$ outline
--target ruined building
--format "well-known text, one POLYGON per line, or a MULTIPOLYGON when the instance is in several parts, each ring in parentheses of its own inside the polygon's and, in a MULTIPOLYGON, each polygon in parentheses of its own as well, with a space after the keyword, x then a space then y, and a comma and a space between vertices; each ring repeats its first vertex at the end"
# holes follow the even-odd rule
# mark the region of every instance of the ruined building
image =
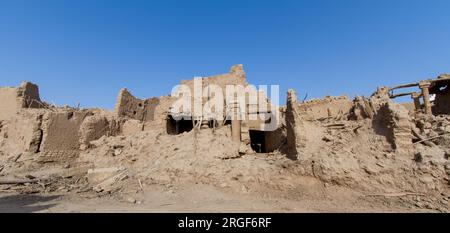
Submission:
MULTIPOLYGON (((171 108, 178 97, 172 96, 155 97, 142 100, 135 97, 126 89, 120 90, 115 108, 113 113, 98 109, 79 109, 68 107, 56 107, 42 101, 39 96, 38 86, 24 81, 18 88, 0 88, 0 120, 3 137, 10 139, 7 144, 12 147, 14 143, 17 149, 49 156, 73 157, 90 146, 90 142, 98 139, 103 136, 128 135, 149 129, 158 129, 169 135, 176 135, 195 129, 229 127, 234 140, 243 153, 250 151, 260 152, 285 151, 293 159, 301 155, 301 148, 306 147, 308 140, 304 132, 308 132, 310 122, 329 119, 342 120, 353 120, 372 119, 376 131, 385 136, 395 150, 411 153, 414 134, 411 131, 412 115, 420 113, 429 114, 449 114, 450 76, 443 75, 435 79, 390 88, 384 87, 378 89, 370 98, 356 97, 353 101, 344 96, 323 98, 299 103, 293 90, 288 91, 287 107, 273 106, 264 92, 258 92, 256 104, 267 103, 266 112, 258 112, 258 106, 252 106, 247 96, 246 106, 241 106, 236 99, 230 100, 224 99, 223 116, 196 114, 190 111, 172 112, 171 108), (395 103, 391 99, 409 94, 413 100, 414 108, 407 110, 410 105, 395 103), (233 120, 234 108, 246 108, 244 119, 233 120), (397 89, 419 87, 421 92, 413 92, 394 94, 397 89), (262 120, 257 117, 252 118, 251 114, 268 114, 266 120, 262 120), (269 129, 263 127, 273 120, 277 128, 269 129), (433 102, 429 96, 434 96, 433 102)), ((225 92, 226 85, 238 85, 249 87, 242 64, 231 67, 229 73, 202 78, 198 88, 207 92, 201 96, 203 103, 214 97, 213 91, 205 88, 215 85, 225 92)), ((195 80, 185 80, 180 83, 194 90, 195 80)), ((194 106, 196 100, 192 97, 194 106)))
MULTIPOLYGON (((437 78, 394 87, 380 87, 369 97, 360 96, 350 99, 346 96, 328 96, 324 98, 301 101, 297 98, 295 90, 288 90, 286 106, 278 106, 269 99, 267 93, 257 90, 247 82, 245 73, 242 65, 235 65, 226 74, 181 81, 179 89, 167 96, 139 99, 135 97, 126 89, 120 90, 113 113, 100 109, 80 109, 76 107, 60 107, 49 104, 40 98, 38 88, 35 84, 24 82, 18 87, 0 87, 0 162, 7 165, 0 168, 13 173, 21 164, 15 163, 17 154, 29 160, 31 164, 26 170, 39 167, 35 164, 66 163, 73 161, 82 164, 88 164, 90 168, 99 168, 100 173, 117 172, 113 184, 119 179, 125 179, 123 173, 127 168, 140 175, 140 179, 165 183, 185 179, 225 185, 233 181, 239 189, 257 184, 273 186, 277 190, 292 190, 292 185, 299 175, 313 177, 327 184, 341 185, 368 191, 403 191, 424 193, 447 197, 450 168, 448 161, 450 154, 450 75, 442 75, 437 78), (219 96, 226 97, 219 101, 221 110, 212 112, 196 111, 196 105, 208 103, 219 96), (174 106, 181 96, 193 101, 176 112, 174 106), (242 93, 229 96, 226 85, 240 85, 242 93), (410 103, 395 102, 396 97, 411 96, 410 103), (200 89, 201 95, 189 94, 185 90, 200 89), (114 165, 112 169, 102 169, 114 165)), ((86 176, 92 180, 96 172, 84 172, 74 182, 86 176)), ((106 190, 98 187, 96 182, 95 190, 106 190)))
MULTIPOLYGON (((20 87, 14 88, 7 87, 0 89, 0 96, 3 100, 0 104, 0 120, 2 127, 2 131, 10 146, 17 145, 17 149, 56 158, 76 157, 79 151, 90 147, 90 142, 98 139, 103 136, 128 135, 149 129, 159 129, 163 132, 174 135, 190 131, 195 128, 202 128, 229 127, 232 132, 233 138, 237 143, 244 142, 244 151, 253 149, 259 152, 267 152, 275 150, 282 143, 273 131, 269 131, 262 126, 264 122, 257 118, 251 120, 250 114, 260 114, 260 112, 247 111, 247 116, 240 120, 230 120, 233 108, 238 107, 236 102, 224 102, 224 114, 219 120, 210 116, 195 115, 190 112, 182 112, 177 114, 188 116, 190 120, 174 120, 173 113, 169 110, 178 97, 170 96, 156 97, 143 100, 136 98, 126 89, 120 90, 114 112, 110 112, 98 109, 80 109, 69 107, 59 107, 50 105, 40 99, 37 85, 25 81, 20 87)), ((248 86, 242 65, 237 65, 232 67, 229 73, 203 78, 201 89, 213 84, 225 90, 225 85, 237 85, 248 86)), ((271 114, 271 111, 280 111, 277 107, 272 106, 263 92, 257 94, 269 106, 264 114, 271 114)), ((187 80, 180 83, 193 88, 195 80, 187 80)), ((202 98, 207 101, 212 96, 208 94, 202 98)), ((246 106, 247 110, 252 110, 251 106, 246 106)), ((273 119, 279 124, 279 119, 273 119)))

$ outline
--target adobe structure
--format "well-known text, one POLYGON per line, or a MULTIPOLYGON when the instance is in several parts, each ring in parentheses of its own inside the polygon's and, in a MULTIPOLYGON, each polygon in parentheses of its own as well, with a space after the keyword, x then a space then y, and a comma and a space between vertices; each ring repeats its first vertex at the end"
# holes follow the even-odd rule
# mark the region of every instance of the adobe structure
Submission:
MULTIPOLYGON (((294 90, 289 90, 285 106, 274 106, 264 92, 258 92, 258 104, 268 104, 265 111, 252 112, 254 106, 246 105, 245 118, 241 120, 232 118, 233 110, 242 106, 237 102, 224 100, 223 115, 196 114, 190 111, 173 112, 171 108, 179 97, 169 96, 138 99, 127 89, 120 89, 114 112, 98 109, 81 109, 67 106, 60 107, 49 104, 40 98, 38 86, 25 81, 18 87, 0 87, 0 150, 1 171, 5 176, 18 175, 48 166, 64 166, 79 167, 78 172, 67 179, 77 184, 87 176, 86 186, 97 192, 113 192, 134 186, 128 177, 139 176, 139 186, 146 182, 174 183, 195 181, 220 185, 233 174, 239 174, 229 186, 239 189, 242 185, 257 192, 261 186, 287 191, 295 184, 296 177, 312 177, 324 183, 348 187, 364 191, 417 192, 429 194, 435 210, 448 211, 448 206, 442 205, 442 200, 448 200, 449 195, 450 115, 450 75, 442 75, 437 78, 394 87, 380 87, 369 97, 357 96, 352 100, 345 96, 299 101, 294 90), (398 103, 393 100, 401 96, 411 96, 411 103, 398 103), (398 89, 415 87, 420 90, 395 94, 398 89), (269 119, 250 118, 251 114, 266 114, 269 119), (270 129, 263 126, 270 121, 277 126, 270 129), (286 185, 287 177, 294 182, 286 185)), ((212 84, 225 89, 225 85, 240 85, 249 87, 243 65, 235 65, 227 73, 201 79, 201 91, 212 84)), ((192 89, 197 84, 193 79, 180 82, 192 89)), ((208 92, 200 98, 207 101, 215 96, 208 92)), ((408 199, 413 206, 415 199, 408 199)), ((40 186, 31 186, 42 191, 40 186)))

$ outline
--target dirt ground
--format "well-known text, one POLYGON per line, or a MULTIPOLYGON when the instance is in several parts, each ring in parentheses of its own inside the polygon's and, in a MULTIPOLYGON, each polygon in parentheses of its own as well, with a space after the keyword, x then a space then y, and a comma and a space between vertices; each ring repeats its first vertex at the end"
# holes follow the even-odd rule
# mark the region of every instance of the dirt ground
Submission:
POLYGON ((128 197, 123 200, 119 201, 107 196, 99 197, 92 197, 75 194, 60 193, 23 195, 19 194, 0 193, 0 212, 8 212, 12 213, 23 212, 58 213, 95 212, 220 212, 277 212, 281 213, 310 212, 437 212, 430 210, 412 207, 404 207, 401 197, 373 197, 347 189, 336 187, 323 187, 320 193, 310 193, 305 188, 303 195, 299 196, 297 200, 251 194, 241 194, 231 193, 225 189, 216 188, 210 185, 199 185, 185 186, 176 190, 168 190, 164 187, 156 185, 146 187, 143 193, 128 197))

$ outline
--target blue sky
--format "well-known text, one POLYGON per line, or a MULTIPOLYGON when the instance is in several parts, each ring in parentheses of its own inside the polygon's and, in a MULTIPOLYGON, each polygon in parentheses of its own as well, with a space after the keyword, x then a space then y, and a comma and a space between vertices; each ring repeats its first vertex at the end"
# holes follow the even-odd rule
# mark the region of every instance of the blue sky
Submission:
POLYGON ((230 66, 243 63, 249 82, 255 84, 279 84, 283 103, 287 88, 295 88, 301 99, 307 93, 310 98, 328 95, 370 95, 379 85, 393 85, 434 77, 442 73, 450 73, 450 0, 295 0, 291 1, 275 0, 271 1, 259 0, 177 0, 146 1, 96 0, 26 0, 0 1, 0 86, 15 86, 25 79, 39 84, 43 100, 60 104, 76 105, 79 101, 83 107, 97 106, 112 109, 120 88, 126 87, 140 98, 166 95, 182 79, 228 72, 230 66))

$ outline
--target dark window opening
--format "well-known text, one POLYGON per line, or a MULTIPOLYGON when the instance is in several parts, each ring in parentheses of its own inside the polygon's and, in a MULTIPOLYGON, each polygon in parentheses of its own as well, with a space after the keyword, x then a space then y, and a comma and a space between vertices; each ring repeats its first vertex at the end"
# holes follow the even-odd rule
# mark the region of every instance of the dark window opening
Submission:
POLYGON ((250 137, 250 141, 251 147, 255 152, 260 153, 267 153, 266 146, 266 141, 265 132, 263 131, 259 131, 251 130, 249 131, 250 137))
POLYGON ((172 118, 172 116, 168 116, 166 123, 166 130, 168 134, 173 135, 182 134, 182 133, 191 131, 193 129, 193 125, 191 120, 184 120, 184 119, 177 121, 172 118))

